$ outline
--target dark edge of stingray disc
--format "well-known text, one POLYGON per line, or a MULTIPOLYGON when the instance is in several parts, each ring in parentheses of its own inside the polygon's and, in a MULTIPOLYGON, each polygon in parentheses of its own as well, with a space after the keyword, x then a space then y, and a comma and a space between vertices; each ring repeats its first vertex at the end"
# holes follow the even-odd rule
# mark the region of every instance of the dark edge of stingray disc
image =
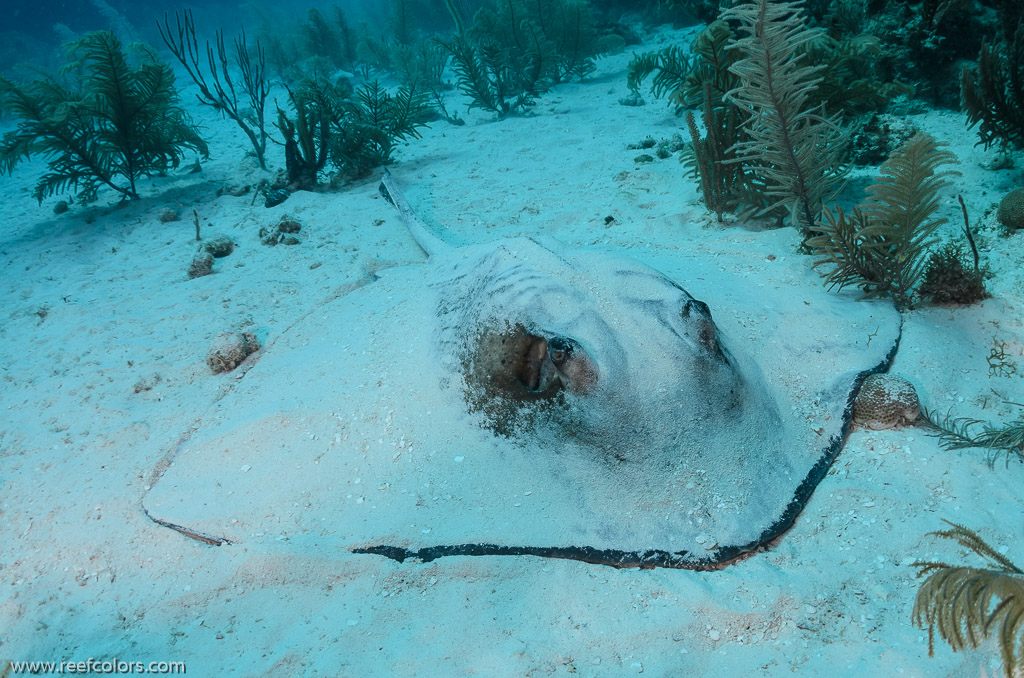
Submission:
POLYGON ((653 569, 658 567, 697 570, 714 570, 776 539, 790 528, 837 457, 849 433, 852 424, 854 401, 861 384, 868 376, 888 370, 898 350, 902 331, 902 316, 894 345, 880 363, 857 374, 847 399, 840 433, 830 439, 821 456, 795 491, 792 499, 779 519, 765 529, 757 539, 747 544, 722 548, 705 557, 696 557, 689 551, 670 551, 658 550, 626 551, 614 549, 598 549, 586 546, 547 547, 525 546, 508 546, 492 544, 466 544, 442 545, 413 549, 390 545, 370 545, 351 549, 352 553, 380 555, 402 563, 406 560, 417 560, 424 563, 451 556, 535 556, 547 558, 566 559, 621 568, 653 569))

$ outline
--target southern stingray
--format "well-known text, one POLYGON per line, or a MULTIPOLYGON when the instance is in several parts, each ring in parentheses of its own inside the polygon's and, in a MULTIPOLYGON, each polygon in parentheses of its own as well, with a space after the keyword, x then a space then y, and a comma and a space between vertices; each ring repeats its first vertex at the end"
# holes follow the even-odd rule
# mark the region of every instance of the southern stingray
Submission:
POLYGON ((152 519, 209 543, 345 551, 427 561, 449 555, 530 555, 567 558, 618 566, 714 568, 775 539, 791 525, 839 452, 849 427, 853 397, 864 376, 887 368, 899 343, 900 316, 888 303, 855 301, 823 291, 798 257, 757 271, 740 257, 643 250, 645 264, 615 251, 569 247, 548 239, 523 237, 453 248, 416 216, 388 174, 380 186, 428 257, 424 263, 382 271, 379 279, 323 306, 278 338, 175 451, 143 501, 152 519), (686 291, 693 283, 700 289, 701 301, 686 291))

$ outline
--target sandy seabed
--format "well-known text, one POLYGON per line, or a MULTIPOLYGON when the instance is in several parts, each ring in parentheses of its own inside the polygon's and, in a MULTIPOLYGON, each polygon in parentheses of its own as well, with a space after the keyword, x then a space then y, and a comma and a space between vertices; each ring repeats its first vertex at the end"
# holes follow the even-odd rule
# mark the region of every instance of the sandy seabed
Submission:
MULTIPOLYGON (((984 451, 947 452, 918 428, 855 432, 792 529, 774 547, 720 571, 620 570, 577 562, 532 558, 451 558, 425 564, 349 554, 346 550, 258 549, 207 546, 149 521, 141 507, 155 470, 214 402, 242 377, 241 371, 213 376, 205 363, 207 349, 222 331, 253 330, 271 352, 276 339, 323 304, 362 284, 375 271, 422 261, 424 256, 369 179, 340 191, 297 194, 268 210, 251 196, 216 195, 219 186, 260 179, 242 134, 207 108, 192 111, 213 143, 201 174, 182 173, 145 182, 142 200, 115 208, 104 193, 97 204, 54 217, 52 200, 36 205, 30 190, 44 164, 28 162, 2 185, 0 388, 0 659, 185 661, 190 676, 700 675, 998 676, 1002 673, 994 643, 959 655, 940 644, 929 659, 926 633, 909 622, 918 581, 911 563, 921 558, 960 562, 956 547, 927 536, 947 519, 970 527, 1022 563, 1021 464, 988 466, 984 451), (186 273, 196 247, 193 211, 204 235, 225 234, 239 243, 234 253, 216 262, 214 275, 188 280, 186 273), (298 246, 261 246, 257 233, 287 214, 304 224, 298 246), (158 216, 170 207, 181 219, 164 224, 158 216)), ((637 165, 628 144, 683 132, 681 121, 664 102, 624 108, 626 54, 600 60, 596 73, 584 83, 562 85, 540 99, 533 115, 499 121, 473 110, 461 128, 438 122, 401 150, 392 170, 457 241, 472 242, 543 233, 571 245, 715 250, 741 239, 755 267, 773 259, 798 257, 796 232, 754 232, 736 223, 717 224, 675 158, 637 165)), ((1022 183, 1020 168, 993 172, 960 113, 930 112, 908 120, 948 144, 960 161, 955 186, 942 196, 943 236, 958 239, 962 221, 955 192, 966 200, 985 261, 991 266, 990 299, 967 308, 924 307, 905 313, 902 344, 892 371, 911 379, 929 409, 995 421, 1017 417, 1024 374, 991 375, 986 359, 995 342, 1005 345, 1008 364, 1023 359, 1021 236, 1002 237, 994 214, 999 198, 1022 183)), ((848 190, 861 191, 878 169, 855 171, 848 190)), ((661 31, 644 48, 690 37, 661 31)), ((181 78, 184 102, 195 100, 181 78)), ((275 146, 271 164, 284 163, 275 146)))

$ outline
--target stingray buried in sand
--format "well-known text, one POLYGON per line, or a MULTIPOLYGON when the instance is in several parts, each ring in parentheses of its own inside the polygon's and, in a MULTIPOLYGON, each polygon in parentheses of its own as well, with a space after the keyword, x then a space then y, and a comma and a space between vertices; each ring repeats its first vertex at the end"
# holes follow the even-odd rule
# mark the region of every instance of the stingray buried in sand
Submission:
POLYGON ((728 259, 644 249, 641 263, 614 250, 571 248, 549 239, 519 238, 455 248, 427 229, 386 174, 381 189, 429 257, 425 263, 382 272, 380 279, 320 308, 277 340, 174 455, 174 463, 144 499, 150 516, 197 534, 276 549, 286 543, 426 560, 448 555, 533 555, 570 558, 619 566, 716 567, 779 536, 792 523, 838 452, 849 426, 851 395, 865 375, 888 364, 899 338, 899 315, 886 303, 860 303, 815 288, 795 296, 780 277, 805 275, 804 271, 776 264, 754 292, 749 279, 730 269, 728 259), (679 284, 714 279, 697 300, 679 284))

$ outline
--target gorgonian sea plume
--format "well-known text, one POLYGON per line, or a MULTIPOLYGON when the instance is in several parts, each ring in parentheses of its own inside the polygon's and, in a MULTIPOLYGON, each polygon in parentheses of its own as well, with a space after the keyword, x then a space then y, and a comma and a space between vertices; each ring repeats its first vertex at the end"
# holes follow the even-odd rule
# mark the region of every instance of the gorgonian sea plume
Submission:
POLYGON ((762 214, 783 215, 806 236, 813 231, 824 204, 838 192, 847 169, 845 161, 849 137, 840 125, 840 115, 827 115, 822 104, 814 105, 812 94, 822 82, 821 67, 807 64, 801 52, 804 45, 818 36, 819 31, 805 27, 800 3, 757 0, 729 10, 724 16, 739 23, 740 38, 731 47, 743 56, 729 68, 741 82, 725 96, 749 116, 742 126, 749 137, 736 145, 737 162, 748 164, 764 186, 762 214))
POLYGON ((6 134, 0 144, 0 172, 9 173, 23 160, 39 154, 47 159, 48 169, 37 183, 33 194, 38 200, 59 193, 75 190, 81 203, 95 200, 98 190, 105 186, 117 192, 122 200, 139 198, 137 185, 139 178, 161 174, 179 165, 189 150, 206 157, 208 148, 188 114, 177 105, 178 97, 171 69, 150 50, 143 48, 137 66, 131 64, 120 41, 109 31, 92 32, 66 46, 73 60, 63 69, 61 78, 47 77, 22 85, 0 76, 0 92, 7 111, 19 120, 15 130, 6 134))

